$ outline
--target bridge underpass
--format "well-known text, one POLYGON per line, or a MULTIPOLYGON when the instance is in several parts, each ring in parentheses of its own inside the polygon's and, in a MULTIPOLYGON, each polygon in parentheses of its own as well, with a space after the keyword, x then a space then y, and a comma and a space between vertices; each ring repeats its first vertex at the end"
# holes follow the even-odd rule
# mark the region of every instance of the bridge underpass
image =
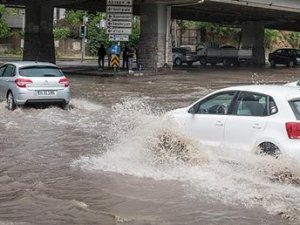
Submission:
MULTIPOLYGON (((241 28, 242 32, 242 47, 253 47, 254 60, 254 64, 264 64, 265 60, 264 43, 264 28, 296 31, 300 31, 300 2, 296 0, 253 0, 249 1, 245 0, 202 0, 198 1, 160 0, 134 0, 134 15, 140 15, 141 21, 141 32, 139 48, 139 59, 146 69, 152 70, 163 67, 166 65, 172 65, 171 40, 169 33, 171 19, 178 19, 198 21, 217 23, 241 28)), ((13 6, 18 5, 23 5, 26 9, 26 16, 25 35, 23 60, 35 60, 55 62, 55 56, 54 41, 52 32, 53 26, 53 7, 73 9, 80 9, 92 11, 100 11, 104 12, 106 8, 106 0, 41 0, 2 0, 2 3, 13 6)))

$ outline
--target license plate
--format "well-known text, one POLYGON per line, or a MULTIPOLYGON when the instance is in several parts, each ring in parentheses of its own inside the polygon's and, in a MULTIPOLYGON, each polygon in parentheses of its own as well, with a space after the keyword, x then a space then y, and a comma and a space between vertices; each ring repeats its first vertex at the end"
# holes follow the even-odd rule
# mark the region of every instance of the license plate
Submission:
POLYGON ((55 91, 51 90, 39 90, 38 93, 38 95, 44 96, 48 96, 55 95, 55 91))

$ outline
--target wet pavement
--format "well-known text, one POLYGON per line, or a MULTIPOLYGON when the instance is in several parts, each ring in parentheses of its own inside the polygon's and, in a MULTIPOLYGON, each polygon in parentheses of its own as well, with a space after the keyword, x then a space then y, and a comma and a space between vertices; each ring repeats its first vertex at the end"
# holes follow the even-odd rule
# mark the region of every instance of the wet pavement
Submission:
POLYGON ((65 64, 60 65, 70 79, 72 95, 71 109, 67 111, 52 107, 44 109, 26 108, 10 112, 5 107, 5 103, 0 103, 0 224, 28 225, 35 224, 95 224, 108 225, 112 224, 145 225, 200 225, 250 225, 254 224, 269 225, 282 225, 300 224, 300 190, 299 186, 276 179, 277 173, 290 172, 295 178, 300 176, 299 165, 284 159, 280 161, 270 158, 263 158, 238 152, 232 153, 218 151, 212 152, 178 130, 176 126, 164 113, 169 110, 187 105, 213 90, 233 85, 254 83, 259 84, 273 83, 282 84, 299 78, 300 69, 276 68, 217 68, 194 66, 190 68, 180 68, 176 72, 156 76, 152 74, 139 76, 127 75, 102 76, 93 63, 79 67, 65 64), (184 156, 191 159, 189 164, 169 154, 157 154, 157 147, 161 143, 160 134, 168 132, 172 138, 190 146, 192 154, 184 156))

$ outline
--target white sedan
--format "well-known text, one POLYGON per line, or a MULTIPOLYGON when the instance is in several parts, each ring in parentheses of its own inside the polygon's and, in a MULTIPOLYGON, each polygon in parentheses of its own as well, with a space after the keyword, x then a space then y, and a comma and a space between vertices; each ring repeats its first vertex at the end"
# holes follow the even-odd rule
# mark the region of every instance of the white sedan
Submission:
POLYGON ((300 88, 293 86, 261 85, 248 85, 225 88, 214 92, 202 98, 188 107, 174 110, 169 113, 184 130, 193 137, 198 139, 201 143, 209 147, 249 151, 277 156, 281 154, 300 160, 300 88))

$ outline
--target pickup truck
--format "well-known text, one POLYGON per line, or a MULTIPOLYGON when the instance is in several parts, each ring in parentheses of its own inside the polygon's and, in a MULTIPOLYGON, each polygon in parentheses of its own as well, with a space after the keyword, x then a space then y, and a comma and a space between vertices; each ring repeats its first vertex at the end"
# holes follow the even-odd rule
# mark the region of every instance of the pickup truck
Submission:
POLYGON ((247 62, 248 63, 252 61, 252 49, 239 49, 232 46, 227 45, 220 47, 216 44, 215 45, 211 44, 210 45, 206 44, 207 45, 198 45, 197 48, 197 52, 198 60, 200 61, 201 65, 207 65, 208 63, 212 65, 215 65, 219 63, 223 63, 223 65, 228 66, 239 66, 241 62, 242 63, 243 63, 247 62))

